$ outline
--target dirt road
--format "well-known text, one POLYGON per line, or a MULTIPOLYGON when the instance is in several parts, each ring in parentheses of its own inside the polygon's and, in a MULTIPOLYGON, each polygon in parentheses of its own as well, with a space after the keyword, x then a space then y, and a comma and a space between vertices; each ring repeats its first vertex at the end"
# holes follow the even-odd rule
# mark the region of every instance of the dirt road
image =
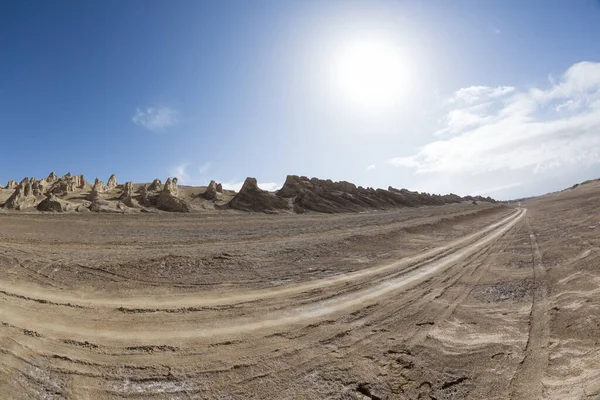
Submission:
MULTIPOLYGON (((2 216, 0 303, 0 393, 6 398, 349 398, 451 399, 466 398, 560 398, 569 389, 573 399, 595 394, 593 375, 561 385, 552 380, 552 344, 553 280, 547 276, 543 242, 537 239, 536 225, 525 208, 458 206, 404 211, 340 216, 224 216, 201 219, 118 219, 60 220, 53 216, 2 216), (71 231, 63 235, 56 225, 67 224, 71 231), (112 225, 112 234, 101 233, 112 225)), ((574 350, 567 341, 560 350, 566 354, 574 350)))

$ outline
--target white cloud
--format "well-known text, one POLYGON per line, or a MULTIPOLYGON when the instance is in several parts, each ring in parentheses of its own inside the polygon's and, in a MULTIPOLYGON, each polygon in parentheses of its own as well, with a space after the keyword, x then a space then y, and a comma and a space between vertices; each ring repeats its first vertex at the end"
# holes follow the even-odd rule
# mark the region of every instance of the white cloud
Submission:
POLYGON ((476 190, 476 193, 479 193, 483 195, 487 195, 503 191, 524 185, 524 182, 515 182, 513 183, 487 188, 476 190))
POLYGON ((230 190, 239 191, 242 186, 244 182, 242 181, 231 181, 227 182, 224 182, 222 183, 222 187, 227 190, 230 190))
POLYGON ((580 105, 580 101, 572 100, 574 99, 570 99, 555 107, 556 111, 560 112, 561 111, 569 111, 577 109, 580 105))
POLYGON ((373 164, 368 166, 367 165, 366 170, 367 172, 375 169, 376 167, 377 166, 373 164))
MULTIPOLYGON (((230 181, 228 182, 223 182, 222 185, 224 189, 237 191, 238 193, 241 188, 244 182, 242 181, 230 181)), ((268 182, 264 183, 262 182, 258 182, 258 187, 263 190, 272 191, 278 190, 281 186, 281 184, 273 182, 268 182)))
POLYGON ((169 170, 169 174, 173 176, 178 178, 178 182, 182 184, 189 184, 190 178, 190 176, 188 172, 188 168, 191 164, 186 162, 180 164, 173 167, 169 170))
POLYGON ((600 63, 584 62, 571 66, 551 88, 536 88, 518 91, 510 86, 495 88, 483 86, 473 86, 457 91, 451 102, 453 108, 448 112, 443 128, 437 132, 452 134, 450 138, 433 141, 420 148, 415 154, 405 157, 397 157, 387 161, 392 165, 412 168, 418 173, 459 173, 466 177, 494 171, 526 170, 536 174, 548 173, 559 168, 589 166, 600 162, 600 63))
POLYGON ((179 120, 179 114, 176 110, 166 107, 154 108, 156 107, 148 107, 143 109, 138 108, 132 118, 132 121, 136 124, 145 128, 151 131, 158 132, 162 131, 171 126, 175 125, 179 120))
POLYGON ((273 182, 261 183, 259 182, 258 184, 259 188, 264 189, 262 190, 273 191, 278 190, 281 186, 280 184, 273 182))
POLYGON ((199 167, 198 171, 200 174, 204 174, 209 170, 211 166, 211 162, 206 162, 206 163, 199 167))
POLYGON ((471 87, 462 88, 456 92, 454 96, 451 100, 451 102, 455 102, 469 104, 474 104, 482 101, 501 97, 513 92, 515 88, 511 86, 501 86, 497 87, 481 86, 469 86, 471 87))

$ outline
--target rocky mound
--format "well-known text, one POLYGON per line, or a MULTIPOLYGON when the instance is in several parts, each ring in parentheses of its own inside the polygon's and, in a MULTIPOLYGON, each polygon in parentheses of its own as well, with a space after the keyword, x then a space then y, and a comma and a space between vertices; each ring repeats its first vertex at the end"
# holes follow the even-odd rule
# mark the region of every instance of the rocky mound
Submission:
POLYGON ((161 193, 149 202, 154 205, 160 210, 172 212, 191 212, 191 205, 178 197, 177 177, 172 180, 168 178, 161 193))
POLYGON ((390 186, 387 190, 361 187, 345 181, 337 182, 301 176, 289 175, 281 189, 274 194, 260 189, 255 178, 247 178, 239 193, 223 189, 221 184, 211 181, 206 190, 199 195, 193 195, 187 186, 180 191, 177 178, 167 179, 163 186, 158 178, 148 185, 139 184, 135 193, 131 180, 118 186, 115 174, 111 175, 106 185, 96 177, 93 187, 86 182, 83 175, 72 175, 68 173, 59 178, 53 171, 46 178, 38 180, 34 177, 24 179, 18 184, 11 179, 4 190, 14 190, 3 207, 18 210, 36 208, 42 211, 62 212, 66 211, 127 212, 150 212, 152 208, 169 212, 189 212, 193 210, 218 210, 227 209, 269 213, 294 211, 298 213, 311 212, 334 213, 392 209, 403 207, 433 206, 467 201, 473 204, 495 201, 489 197, 469 196, 462 197, 455 194, 439 195, 394 188, 390 186), (198 200, 199 197, 211 202, 198 200), (191 203, 185 200, 191 197, 191 203))
POLYGON ((53 194, 59 196, 64 196, 79 189, 83 189, 87 183, 85 180, 83 175, 78 175, 74 176, 69 173, 65 174, 62 178, 59 178, 54 181, 52 174, 48 177, 52 179, 52 183, 48 183, 48 178, 45 179, 44 186, 42 191, 43 193, 46 189, 48 193, 53 194))
POLYGON ((100 193, 104 192, 105 188, 104 183, 97 178, 96 177, 94 184, 90 193, 86 196, 87 200, 94 202, 98 201, 100 198, 100 193))
POLYGON ((222 192, 222 188, 221 184, 216 184, 215 180, 211 180, 205 191, 201 196, 208 200, 220 200, 222 192))
POLYGON ((48 194, 45 199, 40 202, 36 207, 39 211, 56 212, 61 212, 70 210, 69 204, 60 200, 53 194, 48 194))
POLYGON ((455 194, 441 195, 414 192, 406 189, 396 189, 390 186, 388 190, 358 187, 351 183, 343 181, 339 182, 289 175, 283 186, 277 193, 279 197, 292 199, 294 211, 299 212, 313 211, 327 213, 354 212, 381 209, 379 210, 401 207, 416 207, 426 205, 440 205, 459 202, 466 200, 455 194))
POLYGON ((16 188, 13 194, 9 197, 5 203, 4 207, 8 209, 21 210, 28 208, 33 206, 37 200, 33 192, 32 184, 30 183, 28 178, 24 178, 21 182, 16 188))
POLYGON ((7 183, 6 188, 7 189, 13 190, 17 188, 19 185, 18 183, 13 180, 9 180, 7 183))
POLYGON ((270 213, 285 210, 291 209, 289 201, 266 191, 260 189, 255 178, 247 177, 239 193, 235 195, 231 201, 227 205, 228 208, 245 211, 264 212, 270 213))
POLYGON ((134 194, 133 185, 131 181, 125 183, 122 193, 119 199, 124 204, 128 207, 136 207, 136 206, 133 199, 134 194))
POLYGON ((56 182, 57 180, 58 182, 58 176, 53 172, 51 172, 46 179, 45 179, 47 183, 51 184, 56 182))
POLYGON ((160 191, 163 185, 160 179, 154 179, 152 183, 147 187, 147 191, 156 192, 160 191))
POLYGON ((117 182, 115 174, 112 174, 109 178, 106 185, 107 190, 111 190, 117 187, 117 182))

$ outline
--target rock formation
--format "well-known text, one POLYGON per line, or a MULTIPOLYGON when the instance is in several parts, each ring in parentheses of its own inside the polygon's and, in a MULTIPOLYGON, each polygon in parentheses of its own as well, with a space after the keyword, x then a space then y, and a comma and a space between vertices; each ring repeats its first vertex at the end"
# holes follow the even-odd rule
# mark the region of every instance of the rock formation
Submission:
POLYGON ((160 193, 154 200, 157 208, 164 211, 177 212, 187 212, 191 211, 191 207, 189 203, 177 197, 178 191, 176 177, 174 181, 169 178, 165 183, 163 190, 160 193))
POLYGON ((33 195, 37 197, 42 195, 44 191, 43 181, 35 181, 32 185, 32 187, 33 195))
MULTIPOLYGON (((142 185, 139 190, 139 195, 138 193, 137 199, 139 203, 140 204, 147 207, 154 206, 155 204, 154 198, 150 195, 146 186, 147 185, 142 185)), ((155 178, 155 182, 157 181, 155 178)))
MULTIPOLYGON (((58 179, 49 185, 48 194, 53 194, 59 196, 63 196, 78 189, 84 188, 86 183, 83 175, 78 175, 74 176, 70 173, 66 173, 63 177, 58 179)), ((48 177, 53 180, 51 176, 48 177)), ((44 181, 48 182, 47 181, 48 178, 44 181)))
POLYGON ((36 203, 36 198, 33 194, 32 186, 28 179, 29 178, 25 178, 16 188, 13 194, 9 197, 5 203, 4 207, 10 209, 21 210, 32 206, 36 203))
POLYGON ((65 203, 60 200, 53 194, 48 194, 46 198, 39 203, 36 208, 40 211, 56 212, 60 212, 67 211, 69 207, 68 203, 65 203))
MULTIPOLYGON (((272 193, 259 189, 255 178, 247 178, 239 192, 231 198, 232 191, 223 191, 222 184, 211 181, 204 192, 197 196, 213 201, 219 200, 213 204, 200 203, 197 207, 215 209, 233 209, 246 211, 271 213, 292 211, 300 213, 309 212, 335 213, 383 210, 406 207, 432 206, 464 202, 472 204, 495 203, 492 198, 479 196, 459 196, 453 193, 441 195, 395 188, 390 186, 387 190, 357 186, 350 182, 326 180, 301 176, 289 175, 279 191, 272 193), (223 204, 223 200, 231 199, 227 204, 223 204)), ((118 211, 129 212, 142 209, 149 212, 153 208, 174 212, 188 212, 192 210, 192 205, 185 200, 184 191, 179 190, 177 177, 168 178, 163 186, 160 179, 156 179, 149 185, 133 185, 130 181, 117 186, 116 175, 110 175, 108 186, 96 178, 92 187, 86 182, 83 175, 66 174, 59 179, 52 171, 46 178, 38 180, 34 177, 26 177, 18 184, 14 181, 9 181, 5 189, 14 191, 5 204, 5 208, 22 209, 37 206, 39 210, 55 211, 68 209, 89 211, 114 212, 118 211), (85 201, 78 195, 69 195, 73 193, 84 193, 85 197, 91 204, 85 201), (120 193, 116 194, 115 188, 120 189, 120 193), (68 196, 68 204, 63 196, 68 196)))
POLYGON ((14 190, 15 189, 19 186, 19 184, 13 180, 9 180, 6 186, 6 189, 14 190))
POLYGON ((117 182, 115 174, 112 174, 109 178, 106 185, 107 190, 111 190, 115 188, 117 186, 117 182))
POLYGON ((456 203, 466 200, 454 194, 441 195, 413 192, 406 189, 396 189, 390 186, 388 190, 358 187, 351 183, 343 181, 339 182, 289 175, 282 188, 277 192, 277 196, 285 198, 292 199, 295 212, 301 212, 312 211, 328 213, 351 212, 380 209, 380 210, 401 207, 416 207, 426 205, 441 205, 451 203, 456 203))
POLYGON ((162 192, 167 191, 173 195, 177 197, 178 193, 177 178, 174 178, 172 181, 170 177, 169 177, 165 183, 163 190, 164 191, 162 192))
POLYGON ((263 190, 258 187, 256 178, 248 177, 240 190, 226 206, 229 208, 245 211, 263 212, 270 213, 291 209, 290 203, 285 199, 263 190))
POLYGON ((104 183, 97 178, 96 178, 93 186, 91 191, 86 197, 87 200, 94 202, 98 201, 100 198, 100 193, 104 192, 105 188, 104 187, 104 183))
POLYGON ((133 185, 131 181, 129 181, 125 183, 120 199, 127 207, 135 207, 135 205, 133 199, 134 192, 133 187, 133 185))
POLYGON ((152 183, 149 185, 147 189, 148 191, 157 192, 162 189, 162 183, 160 179, 154 179, 152 183))
POLYGON ((51 184, 57 181, 58 179, 57 175, 53 172, 51 172, 46 179, 46 182, 49 184, 51 184))
MULTIPOLYGON (((215 181, 211 179, 211 181, 207 187, 206 191, 202 194, 202 197, 209 200, 217 200, 219 196, 220 193, 217 189, 217 185, 215 181)), ((222 194, 222 189, 221 192, 222 194)))

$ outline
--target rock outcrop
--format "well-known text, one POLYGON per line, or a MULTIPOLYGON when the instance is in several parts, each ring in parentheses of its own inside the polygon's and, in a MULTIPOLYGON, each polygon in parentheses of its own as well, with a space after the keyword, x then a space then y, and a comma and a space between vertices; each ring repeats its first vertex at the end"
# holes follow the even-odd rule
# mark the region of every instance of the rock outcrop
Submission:
POLYGON ((48 194, 46 198, 39 203, 36 208, 40 211, 55 212, 61 212, 66 211, 70 208, 68 204, 60 200, 53 194, 48 194))
POLYGON ((174 178, 172 181, 170 177, 169 177, 165 183, 163 190, 163 191, 167 191, 171 194, 175 196, 179 195, 178 194, 177 178, 174 178))
MULTIPOLYGON (((239 192, 232 197, 235 192, 223 189, 222 184, 211 181, 204 192, 197 196, 215 203, 198 202, 194 203, 199 208, 210 209, 229 209, 256 212, 272 213, 293 211, 298 213, 311 212, 333 213, 384 210, 405 207, 434 206, 455 203, 467 202, 471 204, 494 203, 493 198, 478 196, 460 196, 453 194, 440 195, 394 188, 390 186, 387 190, 357 186, 352 183, 343 181, 337 182, 302 176, 289 175, 281 189, 274 193, 262 190, 258 186, 255 178, 247 178, 239 192), (231 198, 227 204, 222 203, 231 198)), ((52 171, 46 178, 38 180, 34 177, 26 177, 18 184, 14 181, 9 181, 5 189, 14 191, 5 203, 4 208, 18 210, 37 206, 38 210, 58 212, 69 210, 108 212, 124 212, 145 211, 150 212, 154 209, 172 212, 190 212, 193 206, 185 200, 185 192, 179 188, 177 178, 168 178, 163 186, 158 178, 149 185, 135 185, 130 181, 118 186, 114 173, 110 178, 107 186, 97 178, 92 187, 86 182, 83 175, 74 175, 68 173, 59 178, 52 171), (115 192, 115 188, 119 189, 120 193, 115 192)))
POLYGON ((86 197, 87 200, 94 202, 98 201, 100 198, 100 193, 104 192, 105 190, 104 183, 97 178, 96 178, 93 186, 91 191, 86 197))
POLYGON ((50 186, 48 190, 48 194, 53 194, 59 196, 64 196, 71 192, 84 188, 86 183, 83 175, 76 175, 74 176, 70 173, 66 173, 63 177, 59 178, 54 182, 50 186))
POLYGON ((160 179, 154 179, 152 183, 147 187, 147 191, 156 192, 160 191, 162 188, 162 183, 160 179))
POLYGON ((117 182, 115 174, 112 174, 109 178, 106 185, 107 190, 111 190, 117 187, 117 182))
POLYGON ((44 189, 43 180, 41 181, 35 181, 32 185, 32 191, 34 196, 39 196, 43 195, 44 191, 44 189))
POLYGON ((220 193, 217 189, 217 185, 215 181, 211 180, 205 191, 202 195, 205 199, 211 200, 215 200, 219 199, 219 195, 222 193, 222 189, 220 193))
POLYGON ((227 205, 228 208, 245 211, 272 213, 291 209, 289 201, 266 191, 262 190, 258 187, 256 178, 248 177, 240 190, 227 205))
POLYGON ((137 195, 137 199, 140 205, 147 207, 155 206, 155 204, 154 197, 150 195, 146 186, 147 185, 142 185, 139 190, 139 194, 137 195))
POLYGON ((119 199, 122 202, 128 207, 135 207, 135 204, 133 199, 134 193, 133 185, 131 181, 129 181, 124 184, 122 193, 119 199))
POLYGON ((36 198, 33 193, 33 189, 31 184, 28 178, 24 178, 21 182, 16 188, 12 195, 6 200, 4 207, 8 209, 21 210, 26 208, 31 207, 35 204, 36 198))
POLYGON ((9 180, 6 186, 6 189, 14 190, 15 189, 19 186, 19 184, 13 180, 9 180))
POLYGON ((396 189, 390 186, 388 190, 358 187, 351 183, 343 181, 339 182, 289 175, 281 189, 277 192, 277 196, 292 200, 296 212, 316 211, 325 213, 356 212, 368 210, 381 210, 402 207, 417 207, 425 205, 440 205, 459 202, 466 200, 455 194, 441 195, 415 192, 404 189, 396 189))
POLYGON ((190 204, 176 196, 178 195, 177 181, 177 177, 172 180, 169 177, 165 183, 163 190, 160 193, 153 201, 158 209, 165 211, 174 212, 190 212, 191 208, 190 204))
POLYGON ((51 172, 45 180, 49 184, 55 183, 58 179, 57 175, 53 172, 51 172))

